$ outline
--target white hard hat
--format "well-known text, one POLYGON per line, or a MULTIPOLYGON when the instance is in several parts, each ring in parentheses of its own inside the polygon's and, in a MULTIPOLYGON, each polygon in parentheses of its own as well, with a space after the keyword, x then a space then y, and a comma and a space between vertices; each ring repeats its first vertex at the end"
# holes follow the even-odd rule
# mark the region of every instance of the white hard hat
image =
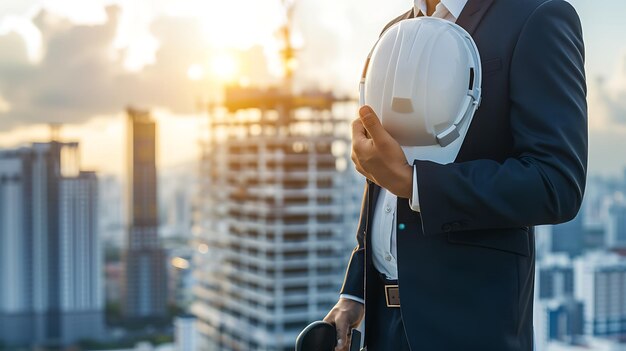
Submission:
POLYGON ((429 17, 420 17, 401 21, 389 28, 381 37, 371 52, 365 67, 360 86, 360 103, 370 105, 381 120, 383 126, 400 144, 410 162, 414 159, 429 160, 443 164, 454 162, 464 139, 474 114, 480 104, 481 92, 481 69, 479 52, 471 36, 460 26, 444 19, 429 17))

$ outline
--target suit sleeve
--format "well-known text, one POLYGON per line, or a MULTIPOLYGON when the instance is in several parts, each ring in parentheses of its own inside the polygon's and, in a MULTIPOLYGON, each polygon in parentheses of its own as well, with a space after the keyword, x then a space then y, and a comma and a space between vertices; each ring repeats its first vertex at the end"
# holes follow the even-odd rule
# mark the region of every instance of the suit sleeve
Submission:
POLYGON ((584 46, 579 18, 573 7, 563 0, 551 0, 540 5, 529 17, 521 32, 514 50, 510 67, 510 121, 514 151, 513 156, 500 163, 492 160, 482 159, 443 165, 421 160, 416 161, 423 230, 426 235, 450 231, 504 228, 561 223, 573 219, 580 209, 586 182, 588 145, 586 89, 584 66, 584 46))
POLYGON ((362 202, 358 227, 356 235, 357 245, 352 252, 346 271, 340 294, 349 295, 364 299, 364 281, 365 253, 364 238, 368 213, 369 182, 366 182, 365 189, 362 198, 362 202))

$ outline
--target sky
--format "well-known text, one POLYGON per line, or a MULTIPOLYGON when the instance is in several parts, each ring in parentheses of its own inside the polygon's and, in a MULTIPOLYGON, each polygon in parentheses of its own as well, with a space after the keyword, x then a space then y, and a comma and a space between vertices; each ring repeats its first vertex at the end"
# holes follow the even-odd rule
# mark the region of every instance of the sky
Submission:
MULTIPOLYGON (((127 105, 151 109, 159 124, 159 166, 168 167, 195 160, 198 156, 198 140, 202 138, 205 125, 205 114, 199 107, 199 102, 218 98, 220 85, 231 83, 270 85, 280 79, 278 26, 286 19, 280 0, 4 0, 0 4, 0 147, 12 147, 32 141, 48 139, 48 123, 62 123, 61 137, 80 141, 83 167, 106 173, 123 173, 125 136, 124 110, 127 105)), ((297 0, 295 10, 294 43, 298 48, 298 68, 296 78, 298 88, 320 87, 342 95, 355 95, 363 60, 385 23, 412 6, 411 0, 297 0)), ((589 173, 594 174, 620 175, 626 167, 626 155, 619 151, 626 149, 626 42, 623 38, 626 27, 619 14, 626 13, 626 2, 622 0, 570 0, 581 16, 585 38, 587 57, 586 66, 589 90, 589 134, 590 140, 589 173)))

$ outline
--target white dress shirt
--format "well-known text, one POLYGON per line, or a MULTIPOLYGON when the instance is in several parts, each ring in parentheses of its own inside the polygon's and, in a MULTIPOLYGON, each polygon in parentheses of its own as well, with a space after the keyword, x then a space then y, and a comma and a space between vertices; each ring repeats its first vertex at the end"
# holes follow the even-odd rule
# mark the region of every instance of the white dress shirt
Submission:
MULTIPOLYGON (((373 213, 368 235, 371 235, 371 246, 373 263, 374 267, 389 279, 393 280, 397 279, 397 265, 396 258, 397 254, 396 239, 396 219, 397 197, 393 194, 385 189, 381 188, 377 201, 373 209, 373 213)), ((464 7, 468 0, 441 0, 437 5, 432 16, 445 19, 455 23, 464 7)), ((414 0, 414 11, 416 14, 421 12, 423 16, 427 16, 427 5, 426 0, 414 0)), ((414 168, 412 206, 419 208, 415 170, 414 168)), ((363 299, 347 294, 341 294, 340 297, 351 299, 359 302, 364 303, 363 299)), ((411 148, 404 148, 408 159, 410 159, 411 148)))

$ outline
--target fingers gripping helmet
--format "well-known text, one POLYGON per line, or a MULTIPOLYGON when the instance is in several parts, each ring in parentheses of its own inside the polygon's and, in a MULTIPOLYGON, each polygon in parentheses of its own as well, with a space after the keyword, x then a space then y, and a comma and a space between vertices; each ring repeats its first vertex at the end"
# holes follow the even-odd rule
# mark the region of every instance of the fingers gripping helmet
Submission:
POLYGON ((414 159, 429 160, 443 164, 454 162, 463 142, 474 114, 480 104, 481 92, 481 69, 479 52, 471 36, 460 26, 444 19, 428 17, 420 17, 401 21, 389 28, 381 37, 371 52, 365 67, 360 86, 360 103, 370 105, 381 120, 383 127, 400 143, 410 163, 414 159))

